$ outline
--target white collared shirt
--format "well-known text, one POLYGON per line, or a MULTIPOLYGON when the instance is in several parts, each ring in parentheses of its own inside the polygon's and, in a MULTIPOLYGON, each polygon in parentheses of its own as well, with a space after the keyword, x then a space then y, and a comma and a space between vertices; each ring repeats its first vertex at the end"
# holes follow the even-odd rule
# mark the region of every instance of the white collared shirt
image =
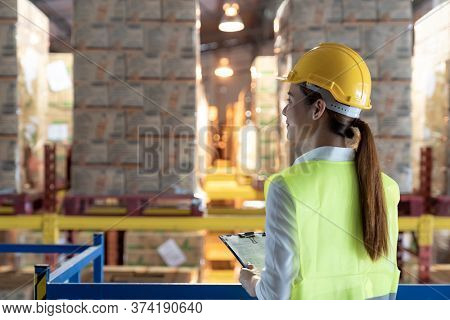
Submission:
MULTIPOLYGON (((271 182, 267 195, 266 202, 266 219, 265 230, 266 234, 265 247, 265 267, 261 273, 261 277, 256 286, 256 294, 259 299, 273 300, 276 299, 289 299, 291 292, 291 287, 300 270, 299 257, 298 235, 295 209, 295 205, 282 179, 276 179, 271 182)), ((328 146, 314 149, 302 155, 295 160, 294 164, 309 161, 320 160, 337 161, 353 161, 355 157, 355 151, 351 148, 329 147, 328 146)))

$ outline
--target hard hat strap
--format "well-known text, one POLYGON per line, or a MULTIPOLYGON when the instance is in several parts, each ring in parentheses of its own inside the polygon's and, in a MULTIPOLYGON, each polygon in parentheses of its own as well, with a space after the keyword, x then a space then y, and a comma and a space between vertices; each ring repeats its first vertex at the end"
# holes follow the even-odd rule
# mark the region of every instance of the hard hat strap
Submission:
POLYGON ((361 109, 346 105, 336 101, 329 91, 312 84, 306 82, 306 87, 311 90, 321 94, 326 104, 327 109, 352 118, 359 118, 361 109))

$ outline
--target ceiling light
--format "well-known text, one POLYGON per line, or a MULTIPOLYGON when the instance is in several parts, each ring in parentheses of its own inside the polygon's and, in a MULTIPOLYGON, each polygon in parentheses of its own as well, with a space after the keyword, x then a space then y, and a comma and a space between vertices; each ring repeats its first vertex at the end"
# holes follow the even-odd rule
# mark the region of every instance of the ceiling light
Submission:
POLYGON ((243 22, 240 16, 239 15, 239 5, 236 3, 225 3, 223 7, 224 13, 224 14, 219 25, 219 30, 223 31, 224 32, 237 32, 243 30, 245 27, 243 22))
POLYGON ((232 68, 229 65, 229 59, 227 58, 221 58, 219 62, 219 67, 216 68, 214 74, 219 77, 225 78, 233 76, 234 72, 232 68))

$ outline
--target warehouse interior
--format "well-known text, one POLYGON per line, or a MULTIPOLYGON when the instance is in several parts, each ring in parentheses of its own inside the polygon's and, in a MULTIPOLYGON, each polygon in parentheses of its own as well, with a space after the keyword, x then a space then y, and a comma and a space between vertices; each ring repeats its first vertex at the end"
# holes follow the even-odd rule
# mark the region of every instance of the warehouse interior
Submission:
MULTIPOLYGON (((399 207, 399 234, 397 262, 401 271, 401 283, 450 283, 450 150, 449 146, 450 66, 450 0, 440 0, 56 0, 0 0, 0 244, 69 244, 92 245, 94 232, 104 232, 104 282, 151 283, 238 283, 241 265, 221 241, 219 235, 250 231, 263 231, 265 222, 264 183, 269 176, 291 165, 297 156, 295 147, 286 140, 285 117, 281 114, 287 99, 288 84, 280 82, 276 77, 287 75, 299 57, 322 42, 341 42, 360 53, 369 67, 372 78, 372 109, 361 116, 372 127, 382 170, 399 184, 401 195, 399 207)), ((0 299, 33 299, 34 265, 47 263, 53 271, 75 254, 4 252, 0 250, 0 299)), ((92 282, 95 276, 90 264, 78 276, 82 282, 92 282)))

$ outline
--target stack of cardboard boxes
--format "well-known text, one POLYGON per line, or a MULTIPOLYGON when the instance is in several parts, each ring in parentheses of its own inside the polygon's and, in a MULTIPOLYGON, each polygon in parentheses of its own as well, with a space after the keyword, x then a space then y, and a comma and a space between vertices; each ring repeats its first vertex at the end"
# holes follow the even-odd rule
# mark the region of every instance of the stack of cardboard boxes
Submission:
POLYGON ((192 193, 195 185, 193 170, 196 140, 196 126, 195 117, 198 82, 196 72, 199 63, 198 4, 196 0, 173 0, 169 1, 155 0, 81 0, 75 2, 73 40, 76 50, 74 64, 75 96, 72 193, 77 194, 106 195, 139 194, 165 191, 181 193, 192 193))
MULTIPOLYGON (((362 118, 369 123, 376 138, 379 155, 383 170, 398 182, 403 193, 412 192, 411 147, 411 110, 410 93, 412 42, 412 30, 410 26, 412 18, 411 2, 407 0, 393 1, 381 0, 285 0, 279 8, 275 22, 275 52, 278 58, 279 74, 286 75, 300 56, 322 42, 336 42, 345 44, 358 51, 368 64, 372 77, 372 111, 363 113, 362 118)), ((285 105, 286 95, 289 85, 280 84, 279 90, 280 108, 285 105)))
POLYGON ((450 127, 448 122, 450 101, 450 42, 448 20, 450 13, 450 3, 446 2, 418 20, 415 27, 415 38, 412 80, 412 111, 413 123, 414 159, 415 186, 419 187, 420 160, 418 156, 421 147, 430 146, 432 150, 432 180, 431 191, 433 196, 445 194, 450 194, 450 156, 449 147, 450 127))
POLYGON ((204 239, 204 232, 150 232, 130 231, 125 234, 124 254, 125 252, 124 263, 128 265, 161 266, 169 266, 200 267, 203 263, 204 239), (175 265, 171 265, 171 260, 165 260, 166 257, 161 252, 161 246, 167 242, 173 240, 186 259, 179 260, 180 263, 175 263, 175 265))
POLYGON ((34 190, 41 190, 43 181, 43 146, 46 136, 46 123, 45 118, 47 106, 47 95, 46 68, 48 60, 49 36, 48 37, 49 23, 48 18, 28 0, 10 0, 0 2, 0 147, 0 192, 5 193, 17 193, 34 190))

